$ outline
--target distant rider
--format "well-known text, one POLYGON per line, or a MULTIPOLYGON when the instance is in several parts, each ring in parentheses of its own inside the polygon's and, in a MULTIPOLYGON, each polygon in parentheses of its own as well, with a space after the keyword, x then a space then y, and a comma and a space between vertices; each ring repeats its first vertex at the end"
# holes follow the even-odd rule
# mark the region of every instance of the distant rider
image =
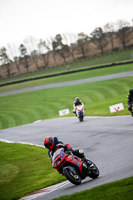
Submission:
POLYGON ((52 137, 48 136, 48 137, 44 139, 44 145, 48 150, 49 148, 48 154, 51 161, 52 161, 52 158, 55 151, 60 148, 64 148, 64 152, 70 154, 72 151, 73 155, 74 155, 78 157, 84 159, 82 160, 86 161, 86 159, 84 155, 84 151, 81 149, 73 150, 70 144, 64 144, 64 142, 60 141, 59 141, 57 137, 52 137))
POLYGON ((79 98, 77 97, 76 96, 73 106, 74 110, 73 108, 73 113, 77 114, 76 113, 76 106, 78 105, 82 105, 83 104, 79 98))
POLYGON ((128 103, 127 101, 128 105, 128 109, 131 113, 132 104, 133 100, 133 89, 130 89, 129 91, 129 95, 127 97, 128 103))

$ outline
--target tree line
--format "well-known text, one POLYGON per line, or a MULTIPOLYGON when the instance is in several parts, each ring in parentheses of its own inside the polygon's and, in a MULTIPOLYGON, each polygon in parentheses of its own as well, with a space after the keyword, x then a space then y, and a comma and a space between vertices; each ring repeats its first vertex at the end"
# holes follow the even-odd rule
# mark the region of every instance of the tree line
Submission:
POLYGON ((17 48, 14 46, 9 45, 5 47, 0 48, 0 78, 9 77, 34 70, 45 69, 49 67, 56 66, 62 64, 67 64, 82 58, 90 58, 99 54, 104 54, 107 52, 116 51, 120 49, 125 49, 129 47, 133 46, 133 28, 130 23, 124 20, 119 20, 115 23, 109 23, 105 24, 103 28, 99 27, 95 28, 93 32, 88 35, 83 32, 76 34, 58 34, 54 37, 46 40, 40 39, 38 42, 35 38, 31 37, 26 38, 17 48))

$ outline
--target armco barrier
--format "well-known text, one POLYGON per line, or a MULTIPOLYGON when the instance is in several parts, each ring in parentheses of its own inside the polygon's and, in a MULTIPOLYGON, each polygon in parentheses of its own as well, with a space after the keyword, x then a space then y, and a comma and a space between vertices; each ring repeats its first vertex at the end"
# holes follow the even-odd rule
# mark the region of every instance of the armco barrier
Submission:
POLYGON ((95 67, 88 68, 77 70, 66 72, 60 73, 49 75, 48 75, 37 77, 26 79, 21 80, 17 81, 13 81, 8 83, 0 84, 0 87, 14 84, 25 82, 35 80, 46 78, 58 76, 63 75, 75 73, 85 71, 97 69, 111 67, 119 65, 122 65, 129 64, 133 63, 133 61, 127 61, 129 62, 124 62, 114 63, 107 65, 103 65, 95 67))

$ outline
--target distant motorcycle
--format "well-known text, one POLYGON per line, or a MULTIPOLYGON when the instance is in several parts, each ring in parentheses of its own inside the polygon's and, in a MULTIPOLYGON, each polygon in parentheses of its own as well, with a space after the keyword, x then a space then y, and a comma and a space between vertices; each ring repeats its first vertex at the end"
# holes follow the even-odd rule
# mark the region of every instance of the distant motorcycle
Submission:
POLYGON ((99 175, 99 170, 95 164, 92 161, 88 160, 84 161, 84 160, 78 157, 74 156, 71 152, 67 153, 64 152, 64 148, 60 148, 54 152, 52 160, 52 164, 53 168, 57 170, 60 174, 64 175, 70 182, 76 185, 78 185, 82 182, 80 181, 84 179, 88 176, 93 179, 97 178, 99 175))
POLYGON ((80 105, 77 105, 76 108, 76 114, 79 119, 80 122, 82 122, 84 118, 85 112, 84 108, 84 104, 80 105))

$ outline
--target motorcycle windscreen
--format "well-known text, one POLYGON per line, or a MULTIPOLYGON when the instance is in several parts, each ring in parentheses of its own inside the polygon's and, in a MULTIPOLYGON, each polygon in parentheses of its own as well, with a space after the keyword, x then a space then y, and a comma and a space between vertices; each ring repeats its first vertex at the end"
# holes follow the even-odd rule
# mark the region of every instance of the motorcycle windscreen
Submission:
POLYGON ((63 158, 65 153, 64 154, 64 149, 62 148, 58 149, 54 152, 52 159, 52 165, 54 166, 55 165, 55 161, 60 158, 61 160, 63 158))

